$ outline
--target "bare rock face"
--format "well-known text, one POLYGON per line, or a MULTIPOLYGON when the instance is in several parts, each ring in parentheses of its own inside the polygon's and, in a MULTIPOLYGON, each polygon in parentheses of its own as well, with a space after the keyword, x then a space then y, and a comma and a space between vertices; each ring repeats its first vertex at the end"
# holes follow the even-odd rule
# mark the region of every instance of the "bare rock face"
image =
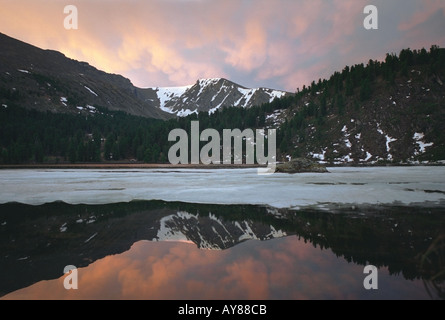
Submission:
POLYGON ((302 173, 307 172, 324 173, 328 172, 327 168, 323 165, 308 159, 304 158, 296 158, 286 163, 277 165, 276 172, 289 173, 302 173))

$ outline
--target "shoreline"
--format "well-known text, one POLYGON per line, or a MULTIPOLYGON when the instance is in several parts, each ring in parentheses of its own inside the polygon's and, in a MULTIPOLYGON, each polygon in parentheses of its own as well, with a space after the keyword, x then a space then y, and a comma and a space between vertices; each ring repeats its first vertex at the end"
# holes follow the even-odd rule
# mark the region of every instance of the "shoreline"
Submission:
POLYGON ((176 165, 168 164, 157 164, 135 163, 81 163, 77 164, 22 164, 0 165, 0 170, 5 169, 225 169, 236 169, 259 168, 263 166, 257 165, 235 164, 209 164, 211 165, 181 164, 176 165))
MULTIPOLYGON (((23 169, 238 169, 261 168, 267 168, 267 166, 255 164, 211 164, 207 165, 203 164, 182 164, 174 165, 170 164, 134 163, 122 162, 124 163, 74 163, 44 164, 0 164, 0 170, 23 169)), ((355 168, 378 167, 424 167, 445 166, 445 163, 439 163, 429 163, 411 164, 407 163, 389 164, 323 164, 327 167, 350 167, 355 168)))

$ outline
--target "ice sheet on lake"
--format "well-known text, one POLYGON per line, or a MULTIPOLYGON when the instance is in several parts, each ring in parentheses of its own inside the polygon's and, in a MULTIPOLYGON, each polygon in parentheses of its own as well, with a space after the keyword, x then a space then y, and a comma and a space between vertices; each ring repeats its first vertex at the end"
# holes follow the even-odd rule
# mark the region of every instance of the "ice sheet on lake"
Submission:
POLYGON ((90 169, 72 170, 0 170, 0 203, 17 202, 35 205, 56 201, 62 201, 72 204, 101 204, 123 202, 134 200, 157 200, 220 204, 248 204, 269 205, 275 207, 297 207, 329 203, 388 204, 399 202, 405 204, 429 202, 443 203, 445 199, 445 167, 378 167, 374 168, 329 168, 330 173, 320 174, 315 173, 291 174, 278 173, 268 176, 257 175, 257 169, 174 169, 94 170, 90 169))

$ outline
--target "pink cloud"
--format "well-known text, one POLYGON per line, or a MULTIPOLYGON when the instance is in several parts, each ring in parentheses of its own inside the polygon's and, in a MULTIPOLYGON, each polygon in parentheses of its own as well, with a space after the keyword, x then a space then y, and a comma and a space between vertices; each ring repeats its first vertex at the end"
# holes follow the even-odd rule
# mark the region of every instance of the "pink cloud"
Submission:
MULTIPOLYGON (((43 0, 38 2, 31 0, 14 1, 6 0, 0 13, 0 27, 2 32, 38 46, 61 51, 72 58, 88 62, 102 70, 127 76, 138 86, 160 86, 187 85, 195 82, 198 78, 213 77, 224 77, 237 81, 236 77, 251 79, 250 83, 240 83, 249 86, 258 85, 290 90, 328 75, 313 73, 321 69, 315 65, 331 65, 330 70, 343 69, 342 62, 356 61, 364 55, 364 49, 370 40, 359 36, 363 30, 364 8, 366 1, 329 1, 319 0, 305 1, 271 0, 183 1, 138 0, 130 1, 76 1, 79 11, 79 29, 68 31, 63 28, 63 8, 65 4, 57 1, 43 0)), ((415 27, 426 21, 438 10, 444 10, 445 4, 440 0, 429 0, 415 6, 401 6, 397 30, 372 34, 374 55, 380 47, 379 58, 386 53, 388 44, 398 44, 404 47, 412 47, 429 31, 428 41, 443 44, 443 37, 430 30, 419 32, 415 27)), ((397 6, 381 3, 378 7, 381 12, 397 6)))
POLYGON ((398 27, 400 31, 407 31, 416 27, 424 22, 430 18, 432 14, 436 13, 438 11, 442 10, 443 15, 445 16, 445 2, 442 0, 425 0, 418 4, 422 8, 418 11, 412 14, 410 18, 405 21, 401 22, 398 27))

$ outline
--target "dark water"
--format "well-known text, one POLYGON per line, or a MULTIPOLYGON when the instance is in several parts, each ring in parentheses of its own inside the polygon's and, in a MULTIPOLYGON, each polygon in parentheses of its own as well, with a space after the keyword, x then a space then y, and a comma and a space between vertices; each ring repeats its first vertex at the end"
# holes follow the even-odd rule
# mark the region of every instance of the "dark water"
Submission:
POLYGON ((158 201, 134 201, 134 202, 103 205, 70 205, 59 202, 36 206, 13 203, 0 205, 0 293, 3 299, 444 299, 445 243, 445 209, 439 207, 369 206, 342 208, 333 207, 323 211, 308 209, 295 210, 246 205, 212 205, 177 203, 158 201), (68 264, 77 267, 78 290, 67 290, 64 286, 64 269, 68 264), (377 266, 377 289, 365 290, 364 281, 367 276, 363 271, 366 265, 377 266))

